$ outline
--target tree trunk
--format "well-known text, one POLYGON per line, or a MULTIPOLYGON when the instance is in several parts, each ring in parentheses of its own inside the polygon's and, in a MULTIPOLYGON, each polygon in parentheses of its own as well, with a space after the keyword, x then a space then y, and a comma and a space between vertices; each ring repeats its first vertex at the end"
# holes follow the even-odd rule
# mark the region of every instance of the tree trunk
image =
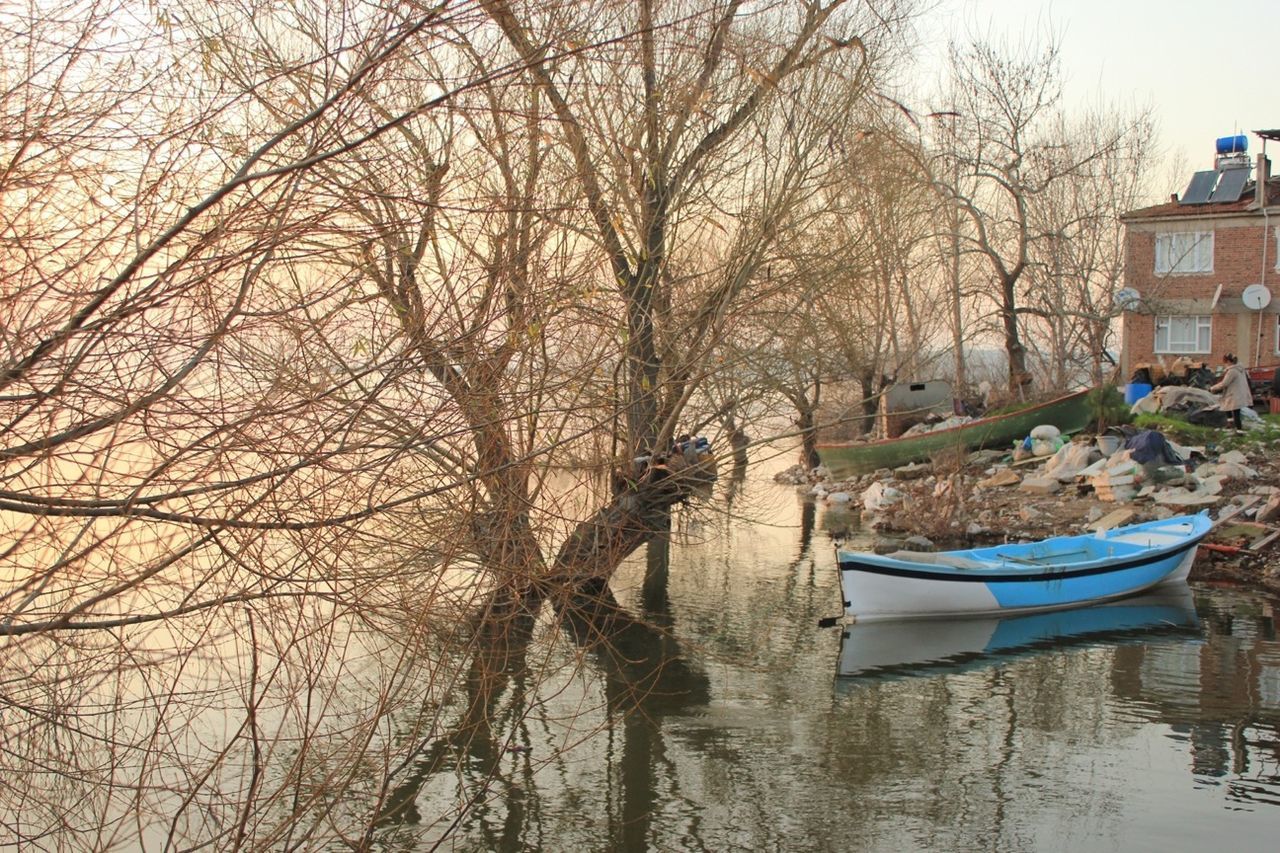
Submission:
POLYGON ((1021 341, 1017 323, 1016 302, 1016 292, 1017 274, 1009 274, 1001 277, 1002 306, 1002 320, 1008 364, 1009 392, 1017 395, 1031 380, 1026 365, 1026 350, 1021 341))

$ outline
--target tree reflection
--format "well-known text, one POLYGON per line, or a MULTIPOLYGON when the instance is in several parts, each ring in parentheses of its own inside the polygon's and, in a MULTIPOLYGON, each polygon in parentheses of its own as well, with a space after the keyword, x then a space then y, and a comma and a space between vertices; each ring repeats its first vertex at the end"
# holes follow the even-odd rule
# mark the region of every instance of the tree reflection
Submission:
MULTIPOLYGON (((589 649, 602 677, 610 725, 622 722, 623 746, 619 769, 623 795, 620 814, 610 814, 609 849, 629 851, 650 850, 650 825, 659 809, 657 773, 666 755, 662 730, 663 717, 706 704, 711 697, 708 678, 688 663, 675 637, 668 631, 634 618, 619 606, 607 589, 603 595, 575 598, 562 614, 564 629, 580 647, 589 649)), ((655 550, 660 554, 664 570, 670 542, 662 541, 650 545, 651 567, 655 550)))
MULTIPOLYGON (((424 787, 441 774, 457 773, 462 787, 451 829, 470 821, 495 849, 516 849, 537 815, 525 811, 525 799, 536 786, 531 773, 554 758, 536 758, 529 734, 529 714, 537 714, 538 699, 527 692, 526 681, 539 678, 538 666, 530 664, 530 647, 548 642, 535 634, 540 615, 551 613, 559 633, 588 656, 591 664, 584 672, 599 678, 604 701, 601 728, 622 733, 622 751, 614 771, 622 786, 620 812, 608 815, 612 850, 647 850, 650 820, 658 809, 658 766, 663 758, 662 717, 707 703, 711 694, 707 677, 688 663, 672 632, 628 614, 608 589, 549 599, 497 597, 476 627, 465 685, 464 711, 445 735, 425 741, 385 796, 376 825, 383 830, 417 826, 425 820, 418 806, 424 787), (485 805, 500 800, 504 812, 498 826, 489 825, 485 805), (519 782, 513 772, 530 777, 519 782)), ((663 564, 668 542, 654 541, 650 563, 663 564)))

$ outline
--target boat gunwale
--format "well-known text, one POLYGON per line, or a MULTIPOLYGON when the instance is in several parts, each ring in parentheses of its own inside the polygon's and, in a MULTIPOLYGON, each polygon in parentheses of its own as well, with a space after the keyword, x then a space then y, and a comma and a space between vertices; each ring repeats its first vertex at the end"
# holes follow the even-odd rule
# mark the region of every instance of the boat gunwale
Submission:
POLYGON ((983 583, 1040 582, 1092 576, 1138 568, 1175 556, 1181 555, 1198 546, 1204 537, 1200 536, 1185 544, 1169 546, 1167 550, 1153 551, 1136 558, 1120 562, 1102 559, 1080 564, 1065 564, 1061 569, 1043 570, 1028 566, 1010 573, 1007 564, 983 568, 970 569, 950 567, 907 568, 916 564, 894 560, 895 565, 885 565, 840 559, 840 571, 858 571, 872 574, 944 582, 978 582, 983 583))
MULTIPOLYGON (((1026 565, 1011 568, 1007 558, 998 563, 992 559, 991 565, 968 568, 941 564, 919 563, 863 551, 839 551, 836 556, 840 572, 855 572, 938 582, 987 583, 1042 582, 1100 575, 1142 567, 1175 556, 1180 556, 1197 547, 1210 531, 1210 523, 1202 516, 1189 516, 1192 528, 1182 541, 1166 545, 1145 547, 1140 554, 1118 560, 1106 557, 1042 567, 1026 565)), ((1158 530, 1172 526, 1171 519, 1113 529, 1097 541, 1105 541, 1112 534, 1125 535, 1158 530)), ((1056 537, 1029 544, 1037 545, 1056 540, 1062 542, 1094 538, 1086 534, 1076 536, 1056 537)), ((965 552, 938 552, 955 554, 965 552)))

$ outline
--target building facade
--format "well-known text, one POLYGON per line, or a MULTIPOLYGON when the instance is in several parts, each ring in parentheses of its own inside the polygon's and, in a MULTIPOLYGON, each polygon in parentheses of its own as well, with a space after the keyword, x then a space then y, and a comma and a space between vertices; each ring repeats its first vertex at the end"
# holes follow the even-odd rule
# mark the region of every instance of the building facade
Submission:
POLYGON ((1243 365, 1280 363, 1280 181, 1271 177, 1266 142, 1280 142, 1280 130, 1255 132, 1262 142, 1262 152, 1250 160, 1245 136, 1219 139, 1214 169, 1195 173, 1186 190, 1165 203, 1123 214, 1126 250, 1125 287, 1120 294, 1123 342, 1120 364, 1123 382, 1139 364, 1170 364, 1181 358, 1218 365, 1226 353, 1236 354, 1243 365))

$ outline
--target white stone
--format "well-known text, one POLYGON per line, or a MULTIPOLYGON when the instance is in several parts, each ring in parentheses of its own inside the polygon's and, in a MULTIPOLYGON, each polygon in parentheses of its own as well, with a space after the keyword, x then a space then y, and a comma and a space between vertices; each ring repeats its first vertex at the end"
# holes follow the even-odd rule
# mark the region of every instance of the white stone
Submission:
POLYGON ((1181 489, 1160 490, 1153 496, 1153 500, 1158 504, 1169 506, 1187 507, 1194 506, 1210 506, 1218 503, 1223 499, 1219 494, 1200 491, 1190 492, 1181 489))
POLYGON ((1216 467, 1215 475, 1237 480, 1252 479, 1258 476, 1258 472, 1254 469, 1244 464, 1231 461, 1220 461, 1216 467))
POLYGON ((1061 485, 1057 479, 1049 477, 1025 477, 1018 488, 1022 491, 1034 494, 1051 494, 1055 493, 1060 489, 1061 485))
POLYGON ((904 493, 892 486, 886 485, 880 482, 874 482, 862 493, 862 500, 864 508, 873 513, 886 509, 901 501, 904 493))

